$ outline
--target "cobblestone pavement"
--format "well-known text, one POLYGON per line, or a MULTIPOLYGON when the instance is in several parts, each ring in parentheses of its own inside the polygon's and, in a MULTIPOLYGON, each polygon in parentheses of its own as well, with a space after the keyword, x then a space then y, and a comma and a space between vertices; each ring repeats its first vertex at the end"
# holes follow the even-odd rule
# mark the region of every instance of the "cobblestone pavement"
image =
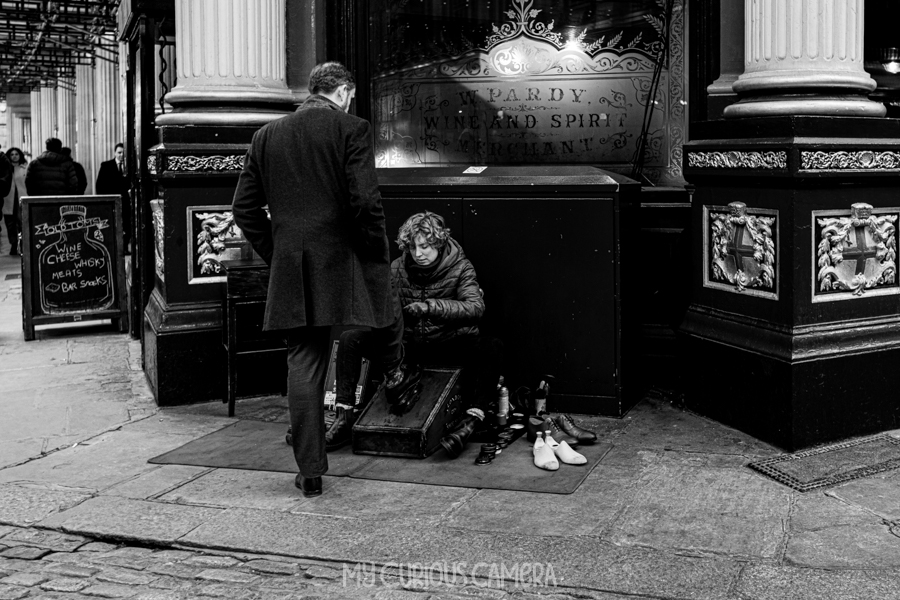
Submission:
POLYGON ((504 599, 533 600, 615 599, 623 596, 557 587, 552 573, 542 565, 528 565, 529 572, 507 573, 502 577, 488 565, 478 565, 472 578, 472 566, 463 570, 460 565, 405 565, 341 564, 276 556, 224 553, 184 548, 153 548, 114 544, 46 530, 0 526, 0 600, 38 599, 133 598, 144 600, 177 600, 195 598, 314 600, 369 598, 376 600, 504 599))

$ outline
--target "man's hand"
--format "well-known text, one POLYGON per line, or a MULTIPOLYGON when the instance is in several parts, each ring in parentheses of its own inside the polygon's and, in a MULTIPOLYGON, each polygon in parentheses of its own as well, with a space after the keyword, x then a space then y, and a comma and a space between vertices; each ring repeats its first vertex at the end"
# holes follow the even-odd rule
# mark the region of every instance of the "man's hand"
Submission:
POLYGON ((409 304, 404 307, 404 312, 409 315, 416 317, 420 317, 428 313, 429 307, 426 303, 422 302, 414 302, 409 304))

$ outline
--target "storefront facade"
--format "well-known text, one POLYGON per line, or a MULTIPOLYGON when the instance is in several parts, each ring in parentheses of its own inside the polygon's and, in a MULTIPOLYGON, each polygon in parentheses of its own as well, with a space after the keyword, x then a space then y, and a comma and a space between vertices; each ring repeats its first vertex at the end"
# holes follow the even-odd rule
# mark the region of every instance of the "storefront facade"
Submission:
MULTIPOLYGON (((143 338, 144 367, 160 405, 220 399, 226 395, 225 351, 222 344, 223 261, 250 256, 231 220, 231 196, 252 132, 306 98, 305 75, 321 60, 342 60, 359 76, 355 113, 373 122, 377 167, 401 171, 426 167, 598 167, 643 186, 636 209, 628 217, 628 348, 614 347, 614 355, 630 352, 639 369, 628 392, 633 402, 650 384, 680 393, 681 376, 701 386, 685 389, 687 405, 790 448, 880 428, 896 418, 896 409, 886 405, 842 431, 837 422, 848 422, 837 406, 826 416, 795 408, 816 402, 795 393, 803 368, 829 373, 846 353, 861 354, 853 344, 817 357, 834 363, 815 364, 782 348, 761 348, 745 341, 754 324, 786 335, 778 344, 795 347, 798 326, 814 337, 855 315, 868 315, 874 328, 897 311, 882 292, 877 308, 867 297, 827 304, 847 311, 811 309, 818 317, 803 322, 806 306, 826 306, 793 290, 806 290, 804 283, 787 278, 794 260, 806 265, 811 239, 792 240, 786 228, 772 236, 773 258, 749 256, 755 264, 735 268, 740 252, 722 269, 727 282, 709 286, 710 269, 705 269, 712 223, 735 198, 742 198, 747 214, 782 224, 808 219, 807 214, 784 218, 796 196, 792 181, 817 198, 835 198, 809 210, 836 210, 852 203, 843 190, 858 188, 859 200, 887 197, 894 166, 808 173, 792 157, 822 149, 795 139, 819 134, 839 140, 826 147, 827 152, 892 151, 893 138, 865 124, 885 113, 885 104, 865 98, 876 89, 863 56, 862 0, 821 0, 821 14, 804 5, 817 2, 295 0, 135 2, 120 17, 122 38, 129 44, 130 152, 139 194, 136 197, 140 242, 133 330, 143 338), (768 429, 745 410, 723 411, 701 399, 711 389, 740 397, 723 376, 702 386, 710 362, 722 348, 738 349, 730 364, 766 355, 783 383, 768 411, 784 421, 768 429), (778 293, 733 285, 736 271, 777 273, 778 293), (779 125, 772 118, 805 114, 815 118, 779 125), (864 132, 868 141, 858 148, 848 141, 849 131, 864 132), (796 423, 829 421, 806 432, 796 423), (799 37, 811 27, 822 34, 814 40, 799 37), (837 118, 860 118, 846 127, 833 124, 837 118)), ((263 367, 241 393, 280 389, 263 367)), ((590 279, 553 281, 576 294, 590 279)), ((881 349, 893 349, 894 334, 880 337, 881 349)), ((736 404, 749 405, 757 399, 751 394, 736 404)))

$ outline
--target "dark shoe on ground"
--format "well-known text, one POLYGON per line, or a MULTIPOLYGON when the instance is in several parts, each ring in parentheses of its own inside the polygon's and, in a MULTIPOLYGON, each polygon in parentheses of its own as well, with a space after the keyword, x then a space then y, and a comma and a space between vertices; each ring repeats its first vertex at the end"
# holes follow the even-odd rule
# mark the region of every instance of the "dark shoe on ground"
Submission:
POLYGON ((11 249, 9 254, 12 256, 16 256, 20 254, 19 253, 14 247, 13 249, 11 249))
POLYGON ((461 454, 465 447, 469 438, 477 426, 484 418, 484 413, 479 409, 473 409, 467 410, 467 415, 454 430, 444 436, 440 441, 441 445, 452 458, 456 458, 461 454))
POLYGON ((304 497, 312 497, 321 495, 322 491, 322 478, 320 477, 305 478, 300 474, 298 474, 295 479, 295 486, 300 489, 304 497))
POLYGON ((336 410, 336 416, 330 427, 326 430, 325 441, 326 451, 334 451, 348 444, 352 441, 352 428, 355 421, 355 411, 352 409, 347 409, 339 407, 336 410))
POLYGON ((566 414, 562 414, 553 419, 559 428, 568 435, 577 439, 579 444, 592 444, 597 440, 597 436, 594 432, 586 430, 577 426, 570 416, 566 414))
POLYGON ((578 443, 577 437, 571 436, 560 430, 554 421, 548 417, 544 417, 530 416, 526 421, 526 432, 528 441, 533 443, 536 439, 539 432, 543 432, 544 436, 551 436, 558 442, 566 441, 571 446, 576 446, 578 443))
POLYGON ((416 366, 411 366, 403 364, 396 369, 387 374, 385 381, 385 391, 386 399, 389 404, 395 404, 401 400, 405 393, 418 383, 421 378, 421 369, 416 366))
POLYGON ((289 427, 286 434, 285 439, 286 443, 291 446, 293 445, 292 436, 292 431, 291 427, 289 427))

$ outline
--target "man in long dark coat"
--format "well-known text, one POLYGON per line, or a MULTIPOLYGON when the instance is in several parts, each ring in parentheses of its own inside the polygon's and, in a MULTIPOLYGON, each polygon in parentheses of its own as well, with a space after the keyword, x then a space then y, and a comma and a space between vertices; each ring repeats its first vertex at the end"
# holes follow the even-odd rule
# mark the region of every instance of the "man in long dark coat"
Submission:
POLYGON ((124 158, 125 152, 123 143, 117 143, 114 149, 114 158, 107 161, 101 162, 95 184, 95 193, 101 195, 109 195, 116 194, 120 195, 122 203, 123 237, 123 242, 127 252, 131 238, 132 220, 132 212, 129 194, 129 184, 125 169, 124 158))
POLYGON ((268 124, 254 134, 232 203, 235 222, 260 256, 271 266, 264 325, 264 330, 284 330, 288 351, 288 394, 294 455, 300 471, 294 482, 305 496, 319 495, 328 463, 325 449, 324 390, 332 325, 359 325, 373 328, 384 348, 381 361, 386 374, 387 399, 395 401, 416 382, 419 374, 402 366, 402 315, 398 297, 391 287, 388 244, 373 154, 370 123, 347 113, 356 88, 352 74, 338 63, 323 63, 312 70, 308 87, 312 95, 293 114, 268 124), (264 208, 268 204, 271 221, 264 208))

